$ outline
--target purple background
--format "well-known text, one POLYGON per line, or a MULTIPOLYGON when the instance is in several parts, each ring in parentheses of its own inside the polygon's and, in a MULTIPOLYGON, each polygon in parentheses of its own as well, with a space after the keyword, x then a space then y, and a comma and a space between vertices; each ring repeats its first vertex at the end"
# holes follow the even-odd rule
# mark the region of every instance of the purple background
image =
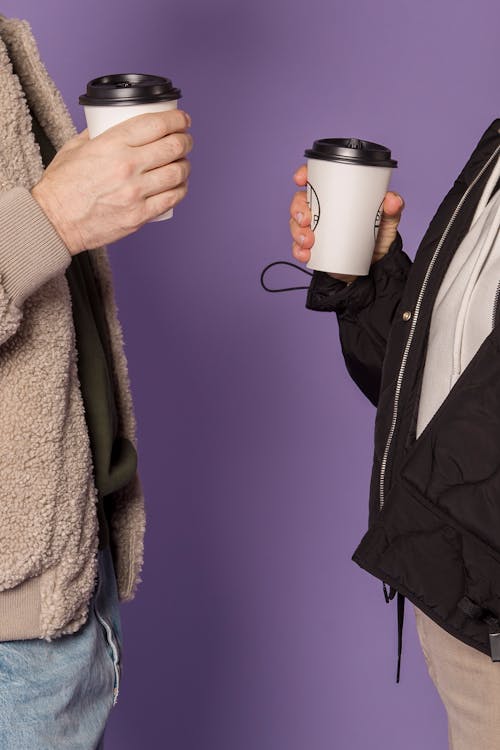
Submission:
POLYGON ((388 144, 401 164, 391 185, 405 196, 407 206, 401 230, 411 257, 437 205, 485 128, 497 114, 498 1, 360 0, 356 3, 292 0, 233 2, 226 0, 107 0, 66 3, 53 0, 2 0, 2 13, 30 20, 42 56, 81 130, 85 124, 77 99, 88 79, 109 72, 138 71, 170 75, 185 92, 183 104, 193 117, 194 152, 190 194, 169 223, 150 225, 110 248, 140 428, 141 464, 149 511, 144 581, 136 601, 123 608, 126 654, 123 688, 108 729, 108 750, 167 747, 179 750, 421 749, 440 750, 446 746, 446 716, 425 668, 408 606, 401 684, 396 686, 396 612, 382 600, 381 585, 349 560, 366 527, 374 411, 343 370, 335 317, 305 311, 303 292, 267 296, 258 285, 259 270, 270 260, 289 257, 288 205, 294 189, 291 176, 305 149, 317 137, 353 135, 388 144))

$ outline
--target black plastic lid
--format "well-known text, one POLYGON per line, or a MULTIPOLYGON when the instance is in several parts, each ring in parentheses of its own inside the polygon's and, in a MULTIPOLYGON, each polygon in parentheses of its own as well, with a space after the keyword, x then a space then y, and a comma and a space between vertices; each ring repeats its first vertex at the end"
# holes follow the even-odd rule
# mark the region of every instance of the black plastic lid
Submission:
POLYGON ((93 79, 87 85, 86 94, 79 96, 79 103, 83 105, 100 106, 108 106, 127 105, 176 100, 181 98, 181 91, 174 87, 170 79, 159 76, 144 74, 112 74, 93 79))
POLYGON ((355 138, 328 138, 315 141, 312 148, 305 151, 305 156, 309 158, 344 163, 372 166, 390 167, 394 168, 397 167, 397 161, 391 159, 391 151, 383 145, 355 138))

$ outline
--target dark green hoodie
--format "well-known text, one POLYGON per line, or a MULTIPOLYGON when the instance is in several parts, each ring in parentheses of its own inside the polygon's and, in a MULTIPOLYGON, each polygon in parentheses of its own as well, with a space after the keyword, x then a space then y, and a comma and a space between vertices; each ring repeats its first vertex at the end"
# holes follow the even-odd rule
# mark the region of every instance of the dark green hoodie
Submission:
MULTIPOLYGON (((123 487, 135 477, 137 465, 137 454, 131 442, 118 434, 118 424, 112 372, 113 366, 109 334, 99 290, 93 271, 88 250, 73 256, 66 273, 71 295, 78 356, 78 371, 93 460, 95 481, 99 496, 98 509, 100 524, 100 548, 108 543, 106 516, 106 506, 112 494, 123 487)), ((39 145, 44 166, 48 166, 56 151, 31 110, 33 133, 39 145)))

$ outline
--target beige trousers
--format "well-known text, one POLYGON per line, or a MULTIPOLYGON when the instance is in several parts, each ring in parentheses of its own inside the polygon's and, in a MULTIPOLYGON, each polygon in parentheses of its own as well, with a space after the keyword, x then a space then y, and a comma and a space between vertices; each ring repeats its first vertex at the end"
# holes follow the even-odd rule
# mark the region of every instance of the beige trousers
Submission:
POLYGON ((417 631, 430 676, 447 711, 449 746, 450 750, 500 750, 500 662, 492 662, 490 657, 469 646, 451 635, 435 623, 414 605, 417 631))

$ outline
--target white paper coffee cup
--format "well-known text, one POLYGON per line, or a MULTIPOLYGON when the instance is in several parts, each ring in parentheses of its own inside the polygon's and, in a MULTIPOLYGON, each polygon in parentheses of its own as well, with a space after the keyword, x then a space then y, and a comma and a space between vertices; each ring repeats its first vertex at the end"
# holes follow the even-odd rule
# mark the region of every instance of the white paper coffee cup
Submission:
MULTIPOLYGON (((143 114, 176 109, 181 93, 179 89, 174 88, 170 79, 159 76, 143 74, 113 74, 91 80, 87 85, 86 94, 79 97, 79 101, 83 106, 90 138, 94 138, 106 130, 132 117, 143 114)), ((172 218, 173 214, 172 208, 150 221, 159 221, 172 218)))
POLYGON ((316 237, 307 268, 328 272, 353 275, 368 275, 382 214, 382 206, 390 181, 392 170, 398 163, 391 158, 391 152, 386 147, 370 142, 352 138, 348 139, 324 139, 315 141, 312 149, 306 150, 308 175, 307 199, 312 215, 311 227, 316 237))

